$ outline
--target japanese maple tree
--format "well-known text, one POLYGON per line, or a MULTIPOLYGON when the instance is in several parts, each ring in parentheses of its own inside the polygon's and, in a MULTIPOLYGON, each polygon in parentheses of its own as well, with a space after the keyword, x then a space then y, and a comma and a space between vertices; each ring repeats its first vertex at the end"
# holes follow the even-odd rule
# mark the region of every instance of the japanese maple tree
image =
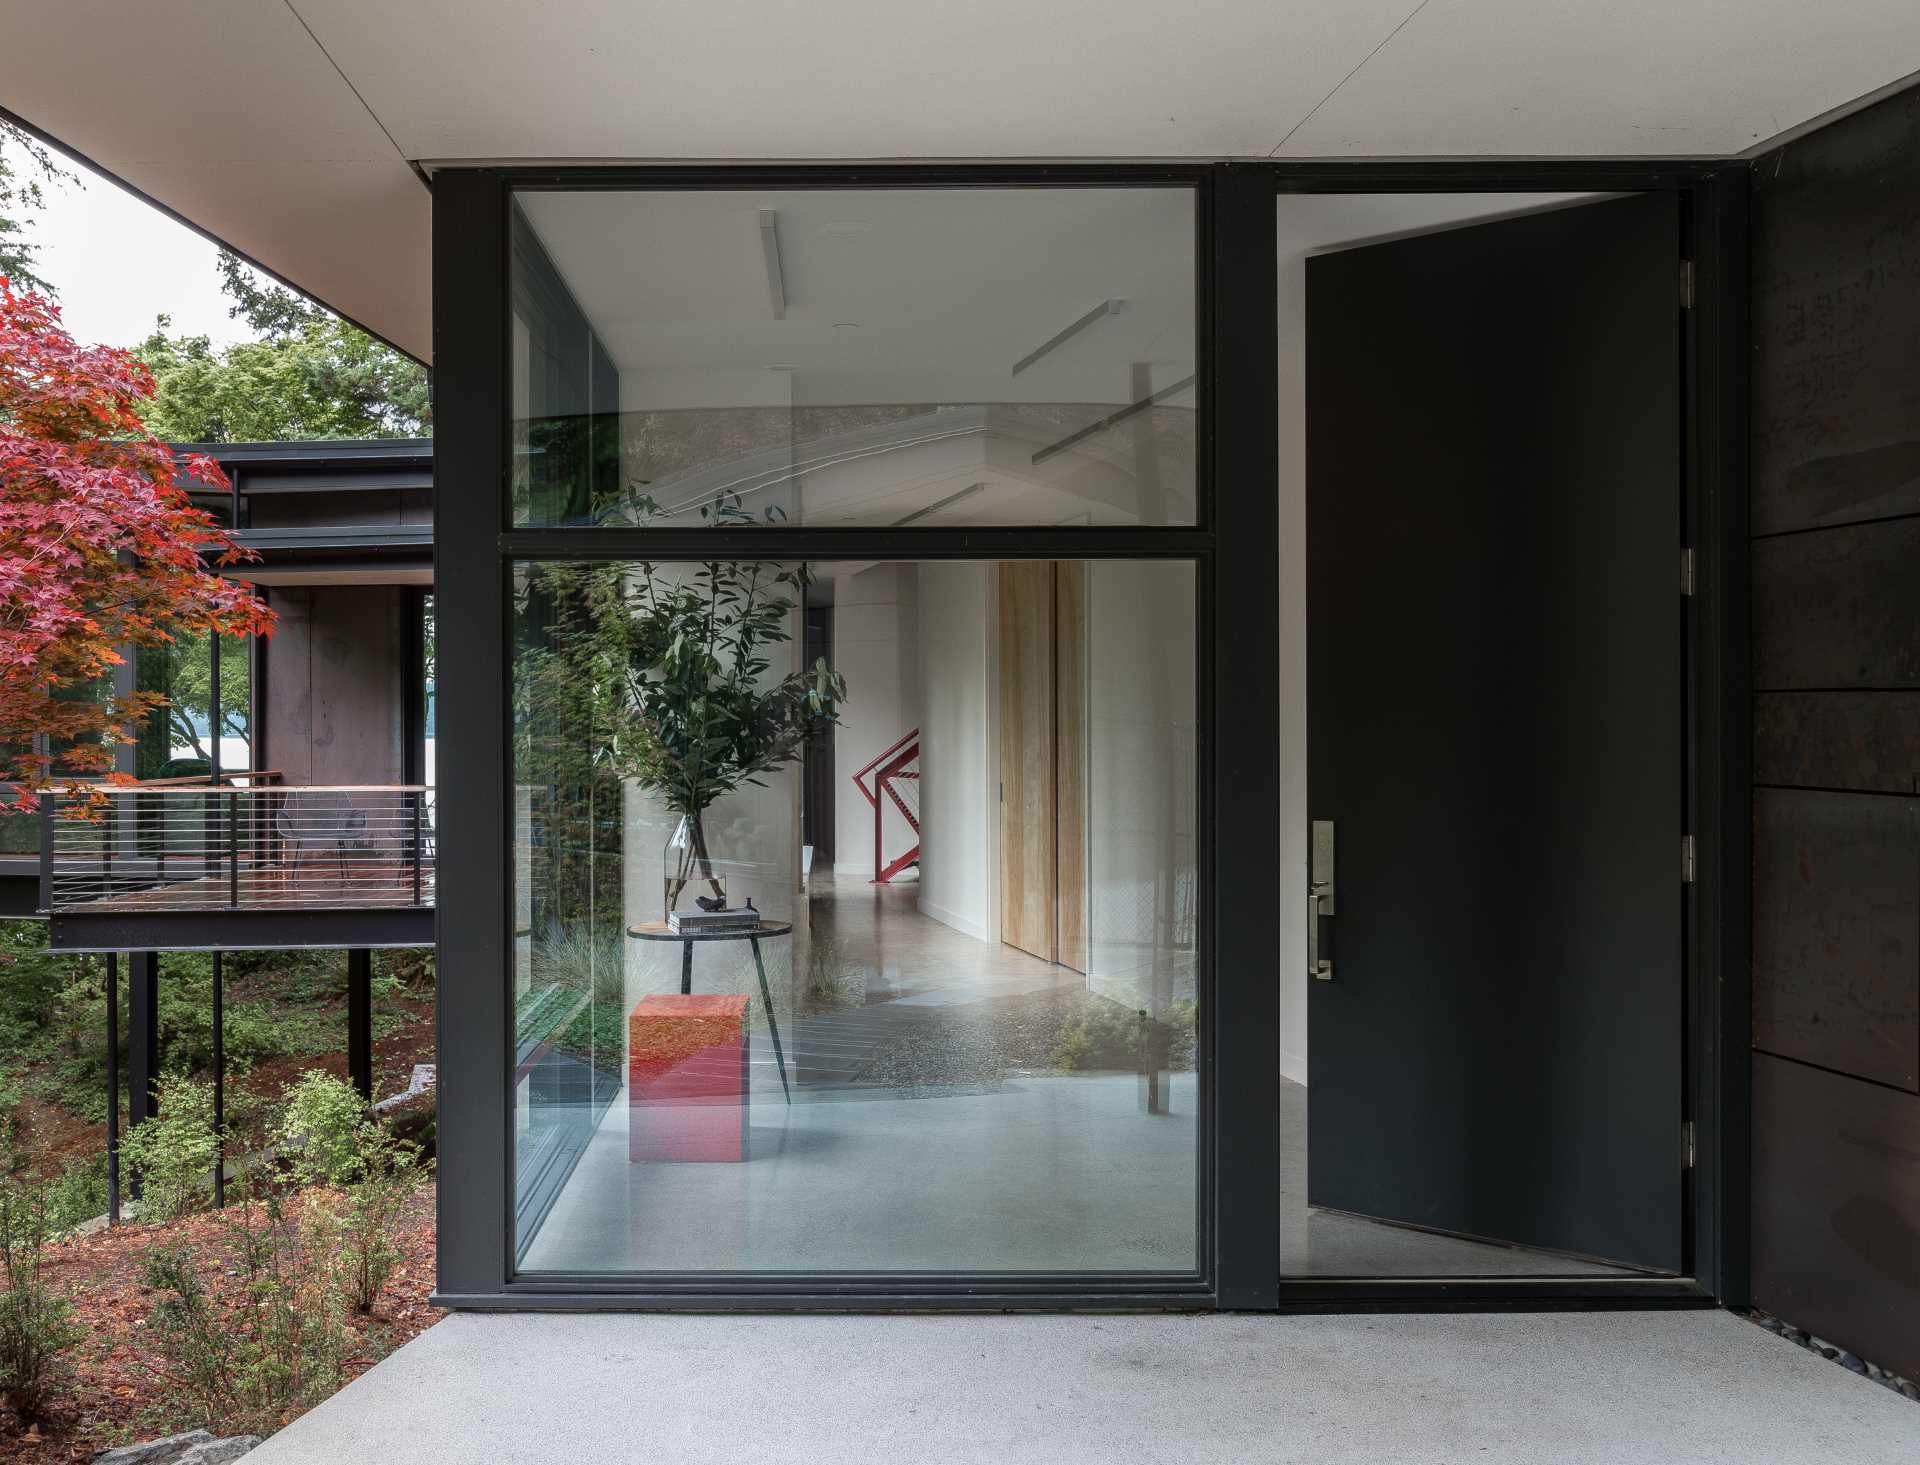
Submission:
POLYGON ((273 615, 245 584, 221 578, 216 570, 250 556, 175 484, 180 469, 215 489, 227 483, 216 461, 197 455, 177 463, 170 449, 147 430, 140 414, 155 390, 151 372, 125 349, 77 344, 62 326, 58 306, 0 276, 0 779, 13 783, 9 808, 31 808, 40 789, 104 777, 113 782, 114 749, 165 698, 154 692, 112 693, 111 674, 131 647, 157 647, 188 636, 269 634, 273 615))

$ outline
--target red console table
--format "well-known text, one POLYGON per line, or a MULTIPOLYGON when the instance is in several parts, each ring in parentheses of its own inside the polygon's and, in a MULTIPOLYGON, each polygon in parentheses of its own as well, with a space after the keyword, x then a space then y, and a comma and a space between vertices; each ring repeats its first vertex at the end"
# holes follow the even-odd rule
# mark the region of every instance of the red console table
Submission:
POLYGON ((749 999, 743 995, 700 995, 656 994, 643 997, 629 1016, 629 1161, 739 1162, 747 1157, 749 1027, 746 1018, 749 999))

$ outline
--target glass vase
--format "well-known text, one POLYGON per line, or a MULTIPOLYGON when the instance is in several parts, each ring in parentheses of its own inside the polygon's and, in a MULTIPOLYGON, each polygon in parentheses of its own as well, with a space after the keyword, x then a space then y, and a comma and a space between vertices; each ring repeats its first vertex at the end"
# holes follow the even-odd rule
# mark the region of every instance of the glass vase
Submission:
POLYGON ((696 902, 701 898, 718 902, 717 909, 726 907, 725 874, 710 856, 701 814, 695 813, 682 817, 668 839, 663 852, 663 920, 670 918, 676 910, 689 911, 700 909, 696 902))

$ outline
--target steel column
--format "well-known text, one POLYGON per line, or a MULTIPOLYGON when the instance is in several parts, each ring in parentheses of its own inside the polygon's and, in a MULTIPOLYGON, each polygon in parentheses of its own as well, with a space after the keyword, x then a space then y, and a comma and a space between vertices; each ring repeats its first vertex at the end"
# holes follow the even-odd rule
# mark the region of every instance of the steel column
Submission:
POLYGON ((372 1097, 371 955, 371 951, 365 948, 348 950, 348 1064, 350 1080, 363 1099, 370 1102, 372 1097))
POLYGON ((120 1222, 120 1134, 119 1115, 121 1099, 120 1087, 118 991, 118 954, 110 952, 105 954, 107 1099, 106 1112, 106 1141, 109 1226, 120 1222))

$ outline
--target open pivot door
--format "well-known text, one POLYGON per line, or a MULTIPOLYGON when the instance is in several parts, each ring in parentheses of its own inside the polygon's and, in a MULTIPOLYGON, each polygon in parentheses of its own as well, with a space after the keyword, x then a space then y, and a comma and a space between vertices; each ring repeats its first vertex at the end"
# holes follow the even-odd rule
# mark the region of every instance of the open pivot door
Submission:
POLYGON ((1333 915, 1320 921, 1322 978, 1309 981, 1309 1203, 1370 1217, 1667 1272, 1681 1267, 1683 630, 1680 591, 1682 415, 1679 200, 1668 194, 1593 203, 1315 257, 1307 265, 1309 805, 1312 819, 1332 822, 1337 847, 1333 915))

